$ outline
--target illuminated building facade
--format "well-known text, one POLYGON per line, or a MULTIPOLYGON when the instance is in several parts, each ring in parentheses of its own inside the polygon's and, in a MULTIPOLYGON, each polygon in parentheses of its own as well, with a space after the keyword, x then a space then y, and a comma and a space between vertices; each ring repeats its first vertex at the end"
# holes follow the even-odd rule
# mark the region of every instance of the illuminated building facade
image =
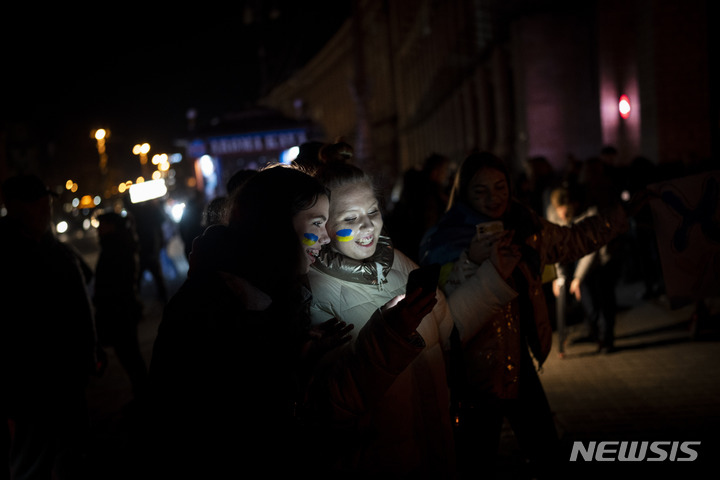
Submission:
POLYGON ((707 0, 672 1, 620 0, 589 2, 460 0, 437 2, 426 0, 355 0, 353 16, 317 56, 300 71, 261 100, 290 116, 322 124, 328 142, 340 136, 357 146, 359 164, 388 179, 437 151, 459 162, 472 148, 487 149, 505 158, 518 170, 530 157, 543 156, 557 169, 563 169, 569 155, 582 160, 597 155, 605 144, 616 146, 620 163, 642 154, 656 163, 683 161, 688 157, 707 158, 717 152, 718 124, 718 94, 711 91, 710 59, 713 54, 707 0))

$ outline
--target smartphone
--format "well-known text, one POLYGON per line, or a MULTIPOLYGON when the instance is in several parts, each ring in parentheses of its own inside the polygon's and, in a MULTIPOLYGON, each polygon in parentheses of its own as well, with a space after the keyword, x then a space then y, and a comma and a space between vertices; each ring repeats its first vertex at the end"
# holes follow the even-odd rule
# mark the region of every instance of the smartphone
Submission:
POLYGON ((414 291, 418 288, 422 289, 423 293, 432 292, 436 292, 438 285, 441 268, 439 264, 433 264, 431 265, 423 266, 410 272, 408 278, 406 289, 406 295, 414 291))
POLYGON ((487 222, 476 224, 476 228, 478 236, 484 236, 502 232, 504 231, 504 226, 502 221, 491 221, 487 222))

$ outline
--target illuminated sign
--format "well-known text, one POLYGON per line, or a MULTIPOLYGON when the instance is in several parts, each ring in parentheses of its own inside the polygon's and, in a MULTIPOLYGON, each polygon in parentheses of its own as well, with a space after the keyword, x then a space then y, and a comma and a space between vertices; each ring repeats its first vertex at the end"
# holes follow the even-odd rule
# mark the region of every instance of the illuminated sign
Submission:
POLYGON ((164 179, 157 179, 131 185, 129 189, 130 199, 132 203, 139 203, 164 196, 167 192, 167 188, 164 179))
POLYGON ((209 138, 207 142, 209 148, 210 154, 216 156, 230 154, 250 154, 282 151, 306 142, 307 140, 306 132, 303 130, 288 130, 282 131, 265 132, 252 134, 237 135, 209 138))

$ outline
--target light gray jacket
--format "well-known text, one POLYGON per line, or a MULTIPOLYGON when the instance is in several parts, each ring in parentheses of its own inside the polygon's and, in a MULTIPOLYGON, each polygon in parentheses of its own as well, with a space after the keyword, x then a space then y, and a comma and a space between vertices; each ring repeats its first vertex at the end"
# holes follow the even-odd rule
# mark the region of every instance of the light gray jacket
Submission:
MULTIPOLYGON (((457 326, 462 340, 467 341, 492 316, 517 295, 499 276, 491 264, 480 266, 482 273, 467 282, 449 299, 438 289, 435 309, 422 320, 417 330, 426 344, 420 353, 397 377, 375 406, 349 400, 346 404, 357 409, 344 413, 356 417, 360 436, 367 440, 358 445, 351 468, 365 472, 427 475, 433 473, 443 476, 454 470, 454 456, 445 358, 453 325, 457 326)), ((380 307, 396 296, 405 293, 408 274, 418 266, 398 250, 394 250, 389 268, 376 267, 376 284, 355 282, 340 278, 313 268, 308 275, 313 297, 311 308, 312 323, 317 324, 334 317, 354 325, 357 334, 372 317, 377 317, 380 307)), ((340 348, 355 349, 356 345, 352 343, 340 348)), ((368 282, 372 282, 372 276, 368 276, 368 282)), ((361 397, 365 392, 356 392, 361 397)))

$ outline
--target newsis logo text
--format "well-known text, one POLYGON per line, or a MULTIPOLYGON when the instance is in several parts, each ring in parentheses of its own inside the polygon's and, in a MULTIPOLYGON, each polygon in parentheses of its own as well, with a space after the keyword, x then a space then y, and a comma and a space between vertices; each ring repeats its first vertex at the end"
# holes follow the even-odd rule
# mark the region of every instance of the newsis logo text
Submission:
POLYGON ((570 457, 571 462, 583 461, 588 462, 640 462, 644 461, 651 462, 692 462, 698 458, 697 447, 702 443, 698 441, 686 441, 682 442, 676 441, 603 441, 599 442, 593 441, 586 442, 574 441, 570 457))

